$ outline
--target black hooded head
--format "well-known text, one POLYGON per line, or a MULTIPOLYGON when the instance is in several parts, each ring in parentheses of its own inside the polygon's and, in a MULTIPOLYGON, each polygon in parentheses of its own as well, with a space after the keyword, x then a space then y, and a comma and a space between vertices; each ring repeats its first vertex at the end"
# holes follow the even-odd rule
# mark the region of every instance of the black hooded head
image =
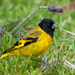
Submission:
POLYGON ((52 37, 53 37, 53 33, 56 27, 57 28, 58 28, 57 24, 56 26, 53 20, 49 19, 43 19, 39 24, 40 28, 43 30, 52 37))

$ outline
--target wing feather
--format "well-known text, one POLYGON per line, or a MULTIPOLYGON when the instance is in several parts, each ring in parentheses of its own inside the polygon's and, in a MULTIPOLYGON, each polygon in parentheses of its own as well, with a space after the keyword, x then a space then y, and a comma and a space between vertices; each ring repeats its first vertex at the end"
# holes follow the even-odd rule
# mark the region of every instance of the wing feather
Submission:
POLYGON ((22 38, 14 44, 13 45, 13 46, 1 54, 3 54, 7 52, 11 52, 12 51, 17 50, 28 45, 36 42, 36 40, 37 42, 39 38, 42 33, 42 32, 36 29, 37 28, 34 29, 29 32, 22 38))

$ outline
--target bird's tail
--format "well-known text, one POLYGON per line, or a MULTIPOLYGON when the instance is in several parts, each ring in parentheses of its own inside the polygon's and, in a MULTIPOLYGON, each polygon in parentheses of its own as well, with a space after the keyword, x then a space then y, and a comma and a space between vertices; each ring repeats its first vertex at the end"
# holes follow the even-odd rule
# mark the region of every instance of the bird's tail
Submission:
POLYGON ((0 59, 6 57, 7 56, 18 55, 19 55, 18 50, 14 50, 16 51, 6 52, 8 51, 3 52, 1 56, 0 55, 0 59))
POLYGON ((12 56, 13 54, 9 52, 7 53, 5 53, 0 56, 0 59, 7 56, 12 56))
POLYGON ((10 54, 6 53, 2 55, 1 54, 0 59, 7 56, 10 56, 10 54))

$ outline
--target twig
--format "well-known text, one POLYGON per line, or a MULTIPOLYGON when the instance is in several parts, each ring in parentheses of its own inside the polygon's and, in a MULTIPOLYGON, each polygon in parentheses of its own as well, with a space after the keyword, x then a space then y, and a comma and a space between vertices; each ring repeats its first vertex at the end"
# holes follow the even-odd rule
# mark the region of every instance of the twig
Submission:
MULTIPOLYGON (((67 64, 68 62, 68 67, 72 67, 74 71, 75 68, 75 65, 71 64, 71 63, 64 59, 63 59, 67 64)), ((65 65, 66 65, 66 64, 65 63, 65 65)))
POLYGON ((59 50, 60 52, 62 48, 63 47, 65 42, 63 42, 59 50))
POLYGON ((26 17, 28 18, 26 18, 21 22, 12 30, 11 30, 10 34, 14 32, 20 25, 21 27, 22 22, 23 23, 34 14, 37 10, 42 8, 47 9, 52 12, 63 12, 64 10, 62 8, 54 6, 55 5, 51 5, 47 6, 41 6, 34 10, 31 14, 26 17))
POLYGON ((61 40, 65 40, 63 41, 71 40, 69 38, 67 39, 59 39, 61 40))
POLYGON ((67 32, 69 34, 75 35, 75 33, 65 30, 61 28, 59 28, 65 32, 67 32))

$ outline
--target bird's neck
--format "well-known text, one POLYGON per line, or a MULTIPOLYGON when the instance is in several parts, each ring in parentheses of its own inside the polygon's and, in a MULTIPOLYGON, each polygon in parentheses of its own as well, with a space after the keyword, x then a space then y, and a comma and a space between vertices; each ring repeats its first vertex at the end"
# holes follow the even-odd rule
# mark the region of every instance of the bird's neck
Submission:
POLYGON ((54 29, 52 29, 42 26, 44 27, 42 27, 38 25, 38 27, 48 34, 53 38, 53 35, 54 29))
POLYGON ((48 30, 45 32, 48 34, 53 38, 53 36, 54 30, 52 29, 48 30))

